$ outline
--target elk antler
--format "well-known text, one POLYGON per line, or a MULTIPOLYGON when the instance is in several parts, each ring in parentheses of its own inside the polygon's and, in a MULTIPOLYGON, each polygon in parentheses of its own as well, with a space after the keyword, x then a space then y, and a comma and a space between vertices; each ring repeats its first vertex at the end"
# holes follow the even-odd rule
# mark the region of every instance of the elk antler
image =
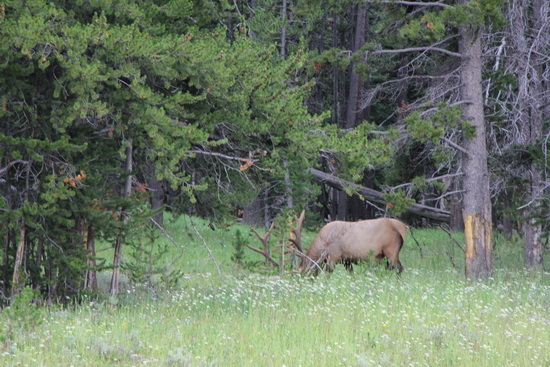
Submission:
POLYGON ((252 250, 263 255, 266 259, 267 262, 277 267, 280 267, 279 263, 272 258, 269 253, 269 246, 268 241, 272 231, 275 225, 274 221, 271 225, 271 226, 264 236, 262 236, 253 228, 251 228, 252 232, 256 235, 262 244, 264 251, 246 244, 247 247, 252 250))
POLYGON ((305 217, 305 210, 303 210, 298 218, 296 222, 296 226, 294 230, 292 230, 293 235, 294 233, 294 238, 289 238, 290 242, 295 245, 298 251, 303 254, 304 252, 302 245, 301 238, 301 232, 303 221, 305 217))

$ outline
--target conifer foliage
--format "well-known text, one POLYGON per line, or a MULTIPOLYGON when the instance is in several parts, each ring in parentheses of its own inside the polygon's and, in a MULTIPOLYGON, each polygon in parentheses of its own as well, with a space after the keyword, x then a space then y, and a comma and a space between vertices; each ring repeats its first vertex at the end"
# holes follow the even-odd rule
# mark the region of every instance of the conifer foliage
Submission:
MULTIPOLYGON (((216 211, 230 211, 236 204, 241 206, 255 196, 254 182, 274 182, 283 175, 282 161, 299 176, 316 159, 319 148, 337 140, 338 130, 326 132, 320 128, 326 115, 311 115, 303 102, 313 84, 303 73, 306 51, 299 47, 283 61, 276 47, 255 41, 243 24, 228 28, 223 21, 231 22, 233 9, 223 2, 216 5, 205 1, 51 1, 5 1, 0 14, 0 151, 0 219, 1 247, 0 290, 7 296, 31 285, 53 299, 75 295, 83 289, 96 287, 92 272, 103 266, 95 261, 95 240, 103 240, 116 244, 117 251, 132 243, 138 228, 154 214, 149 211, 149 197, 155 193, 151 183, 162 182, 163 190, 173 192, 172 210, 208 215, 216 211)), ((120 258, 114 261, 114 267, 120 266, 120 258)))

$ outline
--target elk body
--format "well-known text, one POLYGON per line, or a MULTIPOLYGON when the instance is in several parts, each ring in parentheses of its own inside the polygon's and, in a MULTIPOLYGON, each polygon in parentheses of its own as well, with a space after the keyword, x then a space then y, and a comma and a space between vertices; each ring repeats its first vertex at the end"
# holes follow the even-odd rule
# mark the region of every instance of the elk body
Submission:
POLYGON ((408 226, 398 220, 389 218, 380 218, 355 222, 336 221, 329 223, 323 227, 302 259, 300 269, 316 275, 319 269, 323 268, 332 273, 337 263, 343 263, 349 271, 353 270, 351 265, 374 257, 380 260, 387 257, 390 266, 396 269, 399 273, 404 269, 399 260, 399 254, 404 242, 408 226))

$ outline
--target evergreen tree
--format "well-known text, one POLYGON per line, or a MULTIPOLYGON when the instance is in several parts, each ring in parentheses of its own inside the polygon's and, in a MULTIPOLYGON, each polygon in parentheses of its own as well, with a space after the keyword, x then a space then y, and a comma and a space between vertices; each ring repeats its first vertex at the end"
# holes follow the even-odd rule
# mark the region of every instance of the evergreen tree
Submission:
MULTIPOLYGON (((360 153, 367 141, 346 137, 347 145, 343 145, 337 129, 325 128, 323 121, 328 115, 311 115, 303 103, 313 84, 304 72, 308 55, 300 45, 284 59, 276 46, 259 43, 252 38, 244 24, 234 29, 224 28, 221 23, 235 20, 226 4, 215 5, 200 1, 172 1, 144 2, 128 0, 117 2, 77 2, 9 1, 5 3, 0 34, 2 109, 0 113, 2 216, 3 259, 2 276, 4 292, 15 291, 25 284, 32 284, 53 298, 76 294, 89 280, 84 274, 94 250, 89 248, 97 238, 115 243, 114 274, 120 266, 124 243, 132 244, 133 230, 148 218, 142 214, 150 195, 147 183, 155 179, 171 189, 173 211, 215 216, 250 202, 258 186, 278 184, 289 171, 296 186, 294 195, 306 199, 311 192, 306 168, 315 165, 320 150, 360 153)), ((117 279, 114 275, 111 292, 117 293, 117 279)))

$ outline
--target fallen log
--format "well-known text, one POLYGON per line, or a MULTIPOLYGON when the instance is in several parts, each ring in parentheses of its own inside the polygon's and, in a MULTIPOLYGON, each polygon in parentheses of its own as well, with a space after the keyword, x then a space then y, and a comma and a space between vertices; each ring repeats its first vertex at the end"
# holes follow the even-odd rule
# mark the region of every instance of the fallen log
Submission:
MULTIPOLYGON (((343 191, 346 188, 351 188, 358 194, 371 201, 385 205, 389 203, 384 198, 382 193, 376 190, 359 185, 349 181, 344 180, 338 177, 310 167, 309 171, 317 181, 328 184, 330 186, 343 191)), ((408 212, 428 218, 444 222, 450 222, 450 212, 440 209, 420 204, 412 203, 407 210, 408 212)))

